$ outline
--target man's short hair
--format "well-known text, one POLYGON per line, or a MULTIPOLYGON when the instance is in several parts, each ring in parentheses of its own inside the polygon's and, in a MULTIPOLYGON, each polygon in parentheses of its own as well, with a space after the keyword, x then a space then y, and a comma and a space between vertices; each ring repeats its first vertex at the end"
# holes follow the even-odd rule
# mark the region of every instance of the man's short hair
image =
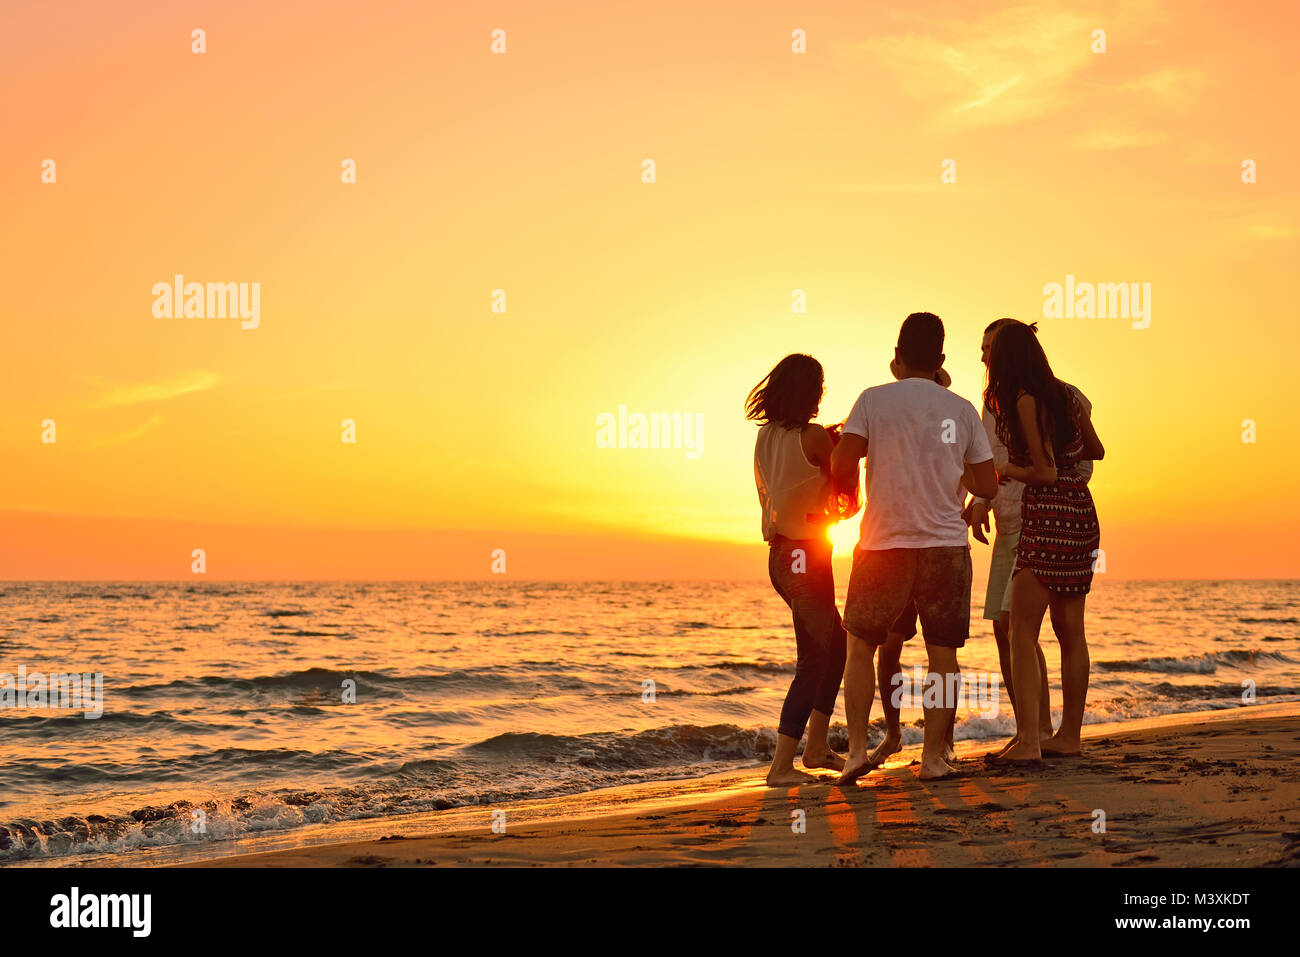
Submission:
POLYGON ((922 371, 934 371, 940 367, 945 334, 942 321, 937 315, 927 312, 912 313, 906 318, 901 327, 897 344, 901 359, 910 367, 922 371))

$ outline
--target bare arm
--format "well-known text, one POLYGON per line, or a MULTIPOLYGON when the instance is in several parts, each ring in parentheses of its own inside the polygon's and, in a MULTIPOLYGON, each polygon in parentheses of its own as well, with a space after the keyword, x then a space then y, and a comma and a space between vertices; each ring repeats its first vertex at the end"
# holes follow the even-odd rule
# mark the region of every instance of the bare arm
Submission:
POLYGON ((1083 408, 1080 424, 1083 437, 1084 449, 1083 458, 1097 460, 1103 459, 1105 451, 1092 423, 1091 416, 1091 405, 1083 408))
MULTIPOLYGON (((981 425, 984 431, 993 455, 993 464, 996 472, 1004 472, 1008 459, 1007 450, 998 437, 996 429, 996 422, 992 412, 986 407, 981 413, 981 425)), ((996 498, 996 494, 992 496, 976 496, 974 501, 968 504, 968 508, 979 505, 984 508, 985 514, 981 517, 987 529, 987 513, 996 498)), ((975 537, 980 538, 978 530, 975 537)))
POLYGON ((831 457, 833 446, 831 438, 825 427, 814 423, 805 427, 801 435, 801 445, 806 458, 829 475, 831 466, 831 457))
MULTIPOLYGON (((985 499, 981 497, 973 497, 962 510, 962 518, 971 529, 972 533, 976 540, 984 544, 989 544, 986 534, 990 527, 989 520, 989 507, 985 499)), ((963 474, 963 484, 967 477, 963 474)))
POLYGON ((993 458, 982 462, 965 464, 963 473, 962 482, 966 489, 977 498, 990 499, 996 495, 998 482, 993 458))
POLYGON ((850 494, 855 493, 858 488, 858 463, 865 456, 867 449, 867 439, 862 436, 851 433, 843 433, 839 442, 835 446, 831 455, 831 478, 837 490, 850 494))
MULTIPOLYGON (((950 388, 952 380, 950 375, 941 366, 934 374, 934 381, 945 388, 950 388)), ((890 372, 896 380, 901 379, 901 372, 898 366, 896 358, 890 361, 890 372)))
POLYGON ((1002 473, 1029 485, 1040 486, 1053 484, 1057 479, 1057 468, 1049 457, 1050 440, 1043 436, 1039 427, 1036 399, 1032 396, 1024 393, 1017 401, 1017 415, 1029 452, 1032 465, 1025 467, 1008 463, 1002 473))

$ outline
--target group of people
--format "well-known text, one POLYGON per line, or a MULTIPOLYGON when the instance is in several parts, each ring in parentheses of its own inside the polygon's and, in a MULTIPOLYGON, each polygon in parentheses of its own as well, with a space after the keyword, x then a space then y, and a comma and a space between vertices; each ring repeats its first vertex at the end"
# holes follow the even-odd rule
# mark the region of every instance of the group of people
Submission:
POLYGON ((948 389, 942 320, 925 312, 909 315, 902 325, 890 370, 895 381, 863 390, 841 427, 814 424, 825 391, 823 368, 811 355, 788 355, 748 394, 746 417, 760 424, 754 462, 771 583, 792 610, 797 649, 797 668, 783 705, 768 785, 789 787, 812 779, 793 765, 806 729, 803 768, 836 770, 847 784, 881 766, 901 745, 898 699, 901 648, 920 626, 928 658, 921 779, 956 775, 952 741, 959 671, 956 652, 969 639, 972 572, 968 531, 986 545, 990 514, 996 531, 983 617, 992 621, 1003 681, 1015 714, 1017 734, 989 761, 1023 766, 1078 753, 1090 668, 1083 613, 1099 549, 1099 524, 1087 481, 1104 450, 1091 421, 1091 406, 1079 389, 1054 377, 1034 325, 1003 317, 986 327, 980 349, 987 372, 982 411, 948 389), (842 620, 836 602, 828 525, 857 513, 860 463, 864 457, 866 498, 842 620), (1054 732, 1039 629, 1048 611, 1061 651, 1063 718, 1054 732), (832 750, 827 731, 842 682, 848 733, 847 757, 832 750), (886 720, 885 739, 868 751, 868 728, 878 683, 886 720))

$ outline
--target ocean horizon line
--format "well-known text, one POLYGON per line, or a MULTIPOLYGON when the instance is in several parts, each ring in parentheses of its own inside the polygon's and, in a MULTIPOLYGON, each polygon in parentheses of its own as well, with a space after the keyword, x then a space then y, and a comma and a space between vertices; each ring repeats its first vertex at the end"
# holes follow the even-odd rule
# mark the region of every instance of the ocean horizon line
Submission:
MULTIPOLYGON (((201 580, 212 583, 287 584, 332 583, 365 584, 414 583, 477 583, 495 581, 516 584, 602 583, 617 584, 662 583, 751 583, 768 581, 765 576, 708 578, 667 576, 620 578, 586 577, 515 578, 488 575, 483 577, 371 578, 340 577, 336 578, 225 578, 204 576, 201 580)), ((0 578, 0 584, 80 583, 85 584, 151 584, 200 583, 193 578, 144 578, 0 578)), ((1115 576, 1108 576, 1109 581, 1154 583, 1165 582, 1193 583, 1258 582, 1300 582, 1300 577, 1272 576, 1242 577, 1209 577, 1205 576, 1163 577, 1115 576)))

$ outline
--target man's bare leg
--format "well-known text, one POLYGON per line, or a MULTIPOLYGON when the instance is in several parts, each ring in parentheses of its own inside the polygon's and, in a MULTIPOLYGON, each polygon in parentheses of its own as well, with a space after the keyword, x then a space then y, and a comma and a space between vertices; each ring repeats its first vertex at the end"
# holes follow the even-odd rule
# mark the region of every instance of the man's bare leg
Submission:
POLYGON ((1012 761, 1033 761, 1041 759, 1041 743, 1037 734, 1029 729, 1037 729, 1040 717, 1041 675, 1041 649, 1037 648, 1042 621, 1049 603, 1050 593, 1031 570, 1026 569, 1015 575, 1012 582, 1011 635, 1012 669, 1017 694, 1013 701, 1017 720, 1017 739, 997 757, 1012 761))
POLYGON ((924 780, 942 778, 959 772, 944 758, 944 747, 955 713, 955 702, 948 693, 954 686, 954 681, 959 672, 956 648, 945 648, 927 643, 929 671, 926 682, 939 681, 941 685, 936 696, 932 690, 925 695, 925 731, 923 751, 918 777, 924 780), (928 702, 933 698, 937 698, 938 706, 931 706, 928 702))
POLYGON ((807 728, 807 738, 802 757, 802 765, 808 769, 827 769, 839 771, 844 768, 844 758, 831 749, 828 739, 830 715, 813 708, 807 728))
POLYGON ((877 676, 882 707, 886 720, 885 738, 870 754, 869 761, 874 766, 879 766, 901 749, 901 736, 900 710, 895 704, 894 694, 901 686, 901 651, 907 636, 890 631, 884 644, 879 647, 877 659, 877 676))
POLYGON ((848 637, 847 657, 844 678, 844 698, 849 740, 849 750, 843 772, 836 783, 851 783, 872 769, 867 751, 868 728, 875 691, 875 678, 873 666, 873 647, 865 640, 850 633, 848 637))
POLYGON ((992 625, 999 659, 999 665, 1003 681, 1003 685, 1008 695, 1009 700, 1014 700, 1013 680, 1011 662, 1010 631, 1009 633, 1010 617, 1009 611, 1003 611, 998 619, 993 621, 992 625))
MULTIPOLYGON (((1009 630, 1009 612, 1004 611, 998 620, 992 623, 999 656, 999 663, 1004 688, 1014 711, 1015 705, 1014 688, 1011 667, 1011 654, 1009 630)), ((1041 741, 1045 742, 1053 736, 1051 718, 1050 693, 1048 683, 1045 657, 1040 642, 1037 646, 1040 680, 1039 735, 1041 741)), ((995 754, 999 756, 1014 746, 1019 740, 1019 732, 995 754)))
MULTIPOLYGON (((1002 611, 999 618, 992 623, 1004 688, 1014 712, 1015 702, 1011 658, 1010 633, 1009 625, 1010 619, 1010 611, 1002 611)), ((995 754, 999 756, 1003 754, 1018 742, 1017 734, 995 754)))
POLYGON ((956 758, 955 752, 954 737, 956 714, 956 710, 954 706, 949 720, 943 744, 943 757, 944 761, 951 765, 956 758))
POLYGON ((1040 742, 1045 742, 1053 736, 1053 730, 1051 714, 1050 692, 1045 656, 1040 641, 1037 645, 1037 652, 1040 682, 1039 717, 1038 722, 1040 742))

